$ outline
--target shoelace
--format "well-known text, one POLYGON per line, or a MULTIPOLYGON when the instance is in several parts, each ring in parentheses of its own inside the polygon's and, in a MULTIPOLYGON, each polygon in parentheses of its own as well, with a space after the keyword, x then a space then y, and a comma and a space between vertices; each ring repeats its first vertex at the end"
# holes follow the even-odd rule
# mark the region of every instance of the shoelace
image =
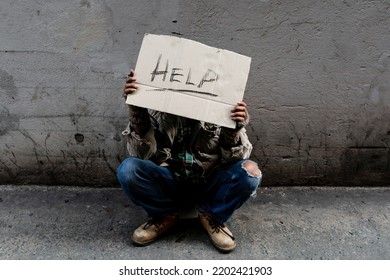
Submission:
POLYGON ((152 218, 148 220, 148 221, 143 228, 145 230, 151 226, 154 225, 158 228, 162 225, 163 221, 163 219, 161 218, 152 218))
POLYGON ((209 216, 208 219, 209 224, 213 230, 213 233, 217 233, 221 231, 225 233, 227 235, 233 240, 235 240, 234 236, 233 236, 227 232, 224 228, 225 228, 225 225, 219 222, 213 218, 209 216))

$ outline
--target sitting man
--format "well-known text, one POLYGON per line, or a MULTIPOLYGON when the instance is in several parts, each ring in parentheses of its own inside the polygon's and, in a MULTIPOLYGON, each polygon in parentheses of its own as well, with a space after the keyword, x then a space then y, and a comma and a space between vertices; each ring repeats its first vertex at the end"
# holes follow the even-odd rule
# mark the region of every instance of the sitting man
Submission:
MULTIPOLYGON (((129 105, 129 124, 123 134, 127 135, 127 148, 131 157, 124 160, 118 168, 118 179, 126 195, 136 204, 144 208, 151 219, 135 230, 132 236, 132 241, 137 245, 144 246, 153 242, 178 221, 178 215, 183 207, 196 204, 199 212, 198 217, 200 222, 208 233, 213 245, 222 252, 230 252, 237 246, 232 233, 224 224, 230 219, 234 211, 240 207, 250 196, 255 194, 261 180, 262 174, 256 163, 248 159, 252 150, 252 146, 247 137, 244 126, 250 121, 245 102, 239 102, 232 110, 231 117, 237 124, 235 129, 228 128, 183 117, 129 105)), ((135 92, 138 87, 133 69, 126 81, 123 93, 124 97, 135 92)))

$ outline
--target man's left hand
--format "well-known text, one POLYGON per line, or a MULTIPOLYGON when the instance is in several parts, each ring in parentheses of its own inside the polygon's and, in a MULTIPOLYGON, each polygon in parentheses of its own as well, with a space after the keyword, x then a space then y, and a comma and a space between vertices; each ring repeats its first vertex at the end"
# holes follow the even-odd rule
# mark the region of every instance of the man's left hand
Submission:
POLYGON ((231 119, 237 123, 237 127, 240 128, 246 125, 249 121, 249 115, 247 109, 247 105, 245 102, 241 101, 242 102, 238 102, 231 112, 231 119))

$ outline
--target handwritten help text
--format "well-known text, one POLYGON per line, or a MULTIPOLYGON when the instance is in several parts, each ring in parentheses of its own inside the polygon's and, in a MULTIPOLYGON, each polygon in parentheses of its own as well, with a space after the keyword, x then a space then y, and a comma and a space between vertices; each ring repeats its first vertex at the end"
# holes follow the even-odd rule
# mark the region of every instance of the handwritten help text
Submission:
POLYGON ((202 77, 199 81, 192 80, 193 78, 191 75, 191 68, 186 71, 182 68, 173 67, 169 67, 169 62, 170 61, 166 60, 165 67, 160 66, 162 58, 162 54, 160 54, 157 60, 154 70, 150 73, 151 75, 150 81, 152 82, 159 78, 164 82, 167 82, 173 86, 168 88, 154 89, 160 91, 168 90, 180 92, 187 92, 217 96, 216 94, 209 92, 201 90, 205 83, 212 83, 218 81, 218 74, 214 71, 210 69, 207 69, 202 77), (174 83, 185 83, 185 85, 194 86, 194 90, 188 89, 174 89, 174 83))

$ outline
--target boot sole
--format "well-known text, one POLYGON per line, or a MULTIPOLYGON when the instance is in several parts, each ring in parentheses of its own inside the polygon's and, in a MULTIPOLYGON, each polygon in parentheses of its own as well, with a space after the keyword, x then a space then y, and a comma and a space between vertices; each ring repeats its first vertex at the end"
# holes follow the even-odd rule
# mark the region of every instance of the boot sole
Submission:
POLYGON ((216 249, 222 253, 228 253, 232 252, 236 247, 236 243, 234 246, 235 247, 229 248, 222 248, 217 245, 211 238, 210 236, 209 238, 210 240, 213 245, 216 249))
MULTIPOLYGON (((143 242, 136 241, 133 237, 132 235, 131 237, 132 243, 137 246, 142 247, 149 245, 155 242, 155 240, 156 242, 158 238, 157 237, 151 240, 150 240, 143 242)), ((157 236, 159 237, 162 235, 157 236)))

